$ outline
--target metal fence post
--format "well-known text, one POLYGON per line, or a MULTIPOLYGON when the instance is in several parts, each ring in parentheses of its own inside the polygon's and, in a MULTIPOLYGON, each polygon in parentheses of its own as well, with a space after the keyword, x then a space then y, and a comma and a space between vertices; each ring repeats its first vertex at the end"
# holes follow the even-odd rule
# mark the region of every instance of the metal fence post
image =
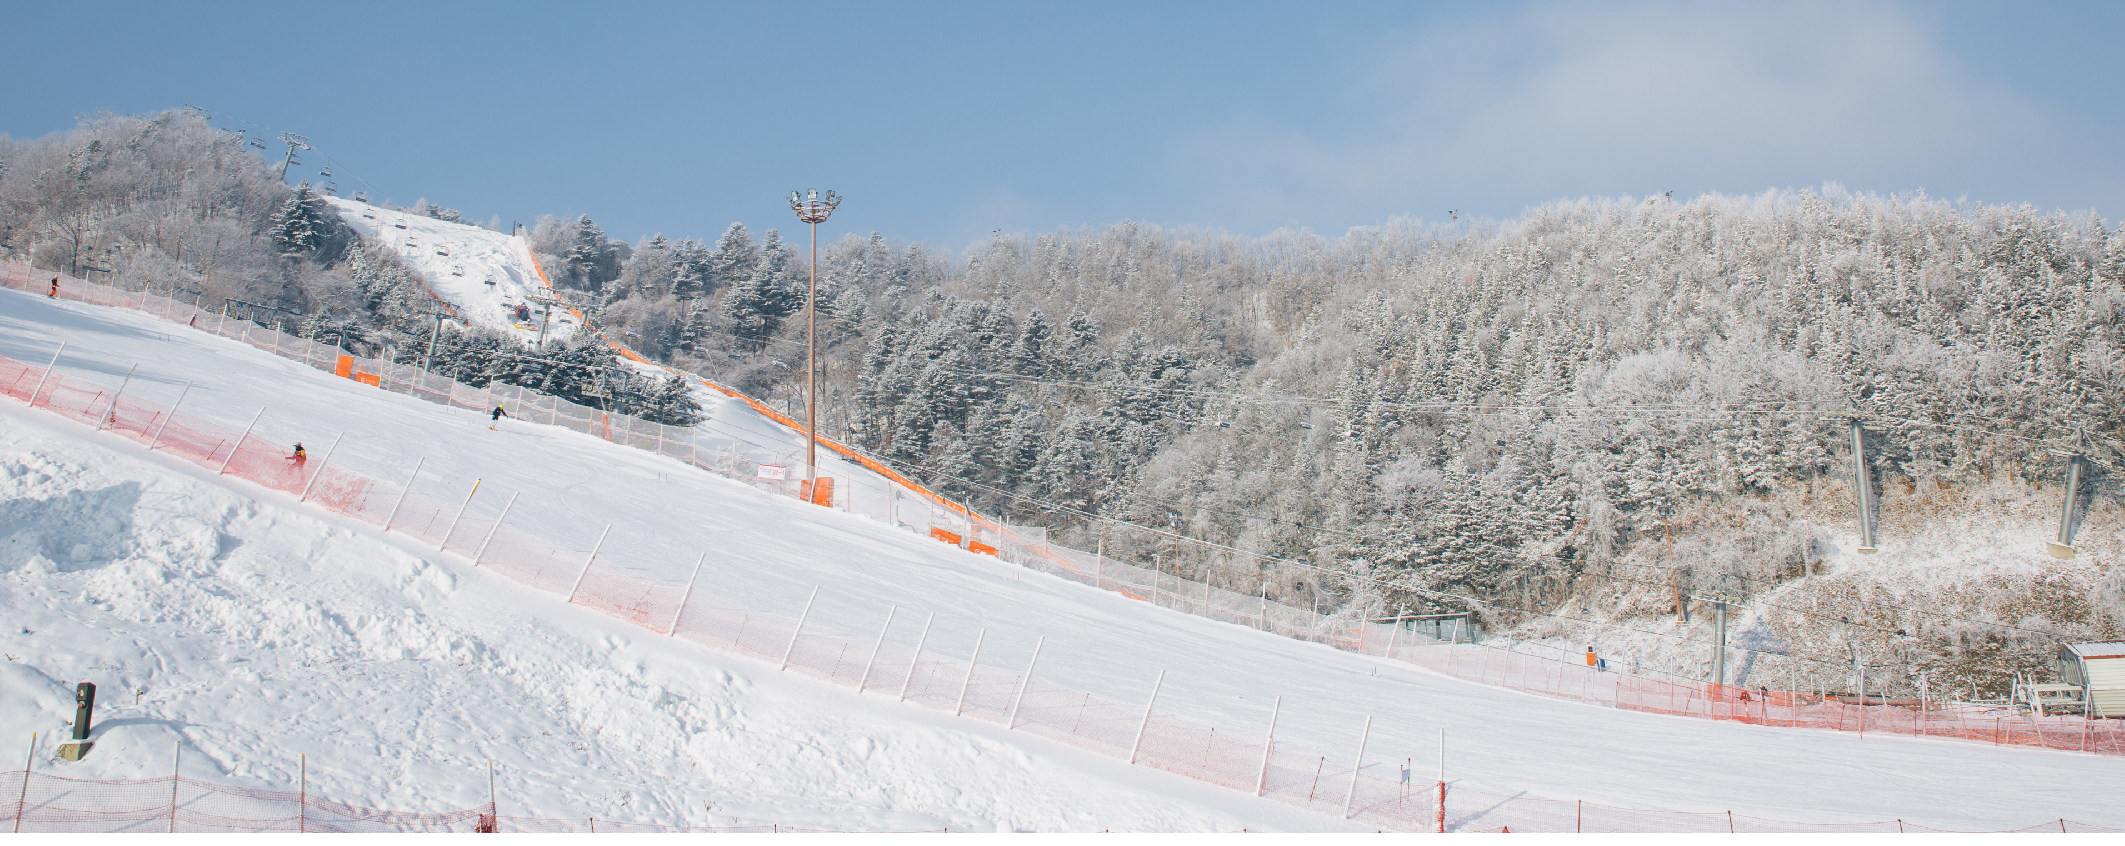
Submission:
POLYGON ((905 702, 918 666, 923 647, 935 617, 935 612, 931 612, 928 616, 923 629, 918 638, 907 676, 904 681, 898 697, 898 701, 905 702))
POLYGON ((240 450, 241 446, 256 423, 262 416, 265 407, 262 407, 239 437, 238 441, 232 446, 230 455, 224 461, 217 471, 217 475, 225 475, 229 467, 240 450))
POLYGON ((1041 649, 1044 644, 1044 635, 1037 639, 1035 648, 1012 704, 1006 723, 1006 729, 1015 727, 1016 718, 1032 677, 1041 649))
POLYGON ((416 465, 399 495, 395 500, 383 526, 383 531, 389 531, 399 510, 407 496, 425 460, 424 456, 416 460, 416 465))
POLYGON ((572 587, 567 601, 572 605, 581 585, 593 565, 598 552, 601 548, 603 542, 609 533, 611 527, 609 523, 601 533, 586 561, 585 566, 572 587))
POLYGON ((34 408, 36 400, 42 389, 56 368, 56 362, 66 346, 65 342, 61 342, 52 357, 39 381, 33 389, 28 401, 28 407, 34 408))
POLYGON ((181 391, 178 399, 170 408, 157 428, 148 446, 148 450, 152 451, 158 443, 161 435, 171 420, 175 415, 183 400, 188 394, 189 390, 193 383, 188 381, 181 391))
POLYGON ((883 627, 866 664, 865 669, 859 681, 858 692, 863 692, 890 628, 897 610, 897 604, 889 606, 889 612, 883 627))
POLYGON ((977 639, 962 686, 954 713, 955 716, 962 716, 965 702, 978 661, 985 637, 985 628, 978 632, 977 639))
POLYGON ((1162 684, 1165 671, 1161 669, 1154 684, 1154 688, 1149 698, 1137 733, 1133 742, 1128 763, 1133 764, 1137 762, 1142 742, 1144 738, 1156 699, 1162 684))
POLYGON ((1369 741, 1369 734, 1372 717, 1368 716, 1365 721, 1351 779, 1342 813, 1342 818, 1347 820, 1351 817, 1355 794, 1362 768, 1364 752, 1369 741))
POLYGON ((505 520, 520 492, 513 492, 497 519, 484 536, 473 558, 473 565, 478 566, 483 558, 484 553, 492 539, 505 520))
POLYGON ((1277 696, 1273 701, 1271 718, 1265 740, 1257 784, 1253 793, 1257 796, 1265 795, 1267 778, 1272 754, 1274 739, 1274 732, 1280 711, 1281 696, 1277 696))
POLYGON ((438 551, 447 548, 447 543, 457 527, 477 490, 481 483, 481 479, 476 478, 475 482, 452 521, 438 545, 438 551))
POLYGON ((778 670, 786 670, 799 640, 810 611, 819 591, 819 587, 815 586, 809 597, 780 663, 778 670))
POLYGON ((669 629, 668 635, 675 637, 686 605, 689 600, 699 574, 704 564, 707 553, 704 551, 697 560, 697 564, 690 577, 681 599, 674 613, 669 629))
POLYGON ((319 467, 314 470, 307 481, 298 501, 305 502, 307 497, 322 474, 338 444, 345 437, 342 431, 328 447, 326 454, 321 458, 319 467))
POLYGON ((123 393, 137 369, 137 361, 134 365, 130 366, 127 374, 122 380, 118 389, 114 392, 106 415, 98 420, 97 430, 101 431, 104 427, 104 420, 108 419, 115 427, 118 403, 123 393))

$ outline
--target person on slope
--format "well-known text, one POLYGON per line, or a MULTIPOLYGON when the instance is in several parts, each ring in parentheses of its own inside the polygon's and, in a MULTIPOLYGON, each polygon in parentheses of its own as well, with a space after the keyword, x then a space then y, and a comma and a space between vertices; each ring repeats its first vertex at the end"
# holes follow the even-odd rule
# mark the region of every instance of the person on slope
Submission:
POLYGON ((59 289, 59 278, 53 277, 50 283, 50 289, 48 293, 48 297, 56 299, 59 289))
POLYGON ((500 419, 510 416, 502 405, 498 405, 491 411, 491 417, 490 430, 495 430, 500 419))
POLYGON ((306 451, 301 442, 296 442, 293 447, 292 454, 286 458, 299 467, 306 463, 307 455, 306 451))

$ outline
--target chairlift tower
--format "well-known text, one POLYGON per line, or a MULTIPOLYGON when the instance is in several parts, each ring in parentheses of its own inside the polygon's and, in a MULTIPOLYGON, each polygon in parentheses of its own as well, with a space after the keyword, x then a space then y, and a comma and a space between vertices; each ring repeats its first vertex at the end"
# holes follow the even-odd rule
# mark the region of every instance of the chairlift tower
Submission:
POLYGON ((556 297, 533 294, 526 294, 526 300, 542 306, 542 319, 536 348, 543 350, 553 308, 563 302, 560 298, 556 297))
POLYGON ((1856 551, 1861 554, 1873 554, 1878 551, 1874 519, 1875 509, 1874 497, 1864 449, 1864 417, 1854 406, 1848 417, 1852 444, 1859 523, 1861 535, 1861 545, 1856 551))
POLYGON ((279 169, 279 177, 284 183, 289 166, 297 162, 296 153, 298 149, 313 149, 306 137, 298 134, 283 132, 276 139, 287 145, 287 152, 279 169))
POLYGON ((807 448, 806 453, 807 479, 816 481, 816 449, 818 439, 816 433, 816 313, 817 265, 817 224, 826 221, 842 199, 835 191, 827 190, 823 198, 816 188, 802 193, 793 190, 788 197, 790 205, 800 221, 809 224, 811 236, 811 253, 806 309, 807 335, 806 422, 807 448))
POLYGON ((2084 429, 2076 433, 2075 442, 2071 449, 2054 451, 2067 461, 2066 484, 2061 507, 2058 538, 2046 544, 2047 552, 2055 558, 2068 559, 2075 557, 2077 551, 2072 545, 2072 539, 2082 467, 2087 446, 2087 437, 2084 429))

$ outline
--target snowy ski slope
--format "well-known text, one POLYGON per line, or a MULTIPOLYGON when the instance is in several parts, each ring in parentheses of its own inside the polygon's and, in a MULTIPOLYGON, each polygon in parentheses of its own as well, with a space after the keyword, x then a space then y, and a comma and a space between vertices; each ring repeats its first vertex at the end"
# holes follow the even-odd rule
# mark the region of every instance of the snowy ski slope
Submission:
MULTIPOLYGON (((504 333, 530 346, 538 341, 546 307, 528 299, 555 295, 536 264, 526 238, 338 198, 326 198, 363 238, 389 248, 468 324, 504 333), (520 305, 530 314, 525 320, 515 318, 520 305)), ((801 432, 776 422, 744 402, 687 375, 704 415, 700 428, 731 439, 743 457, 754 462, 790 466, 802 464, 805 445, 801 432)), ((821 476, 836 479, 837 495, 873 503, 882 502, 896 483, 823 447, 818 453, 821 476)), ((544 335, 549 342, 572 337, 585 319, 580 311, 565 305, 555 307, 544 335)), ((630 354, 628 361, 639 372, 658 378, 675 371, 630 354)), ((948 511, 932 515, 910 515, 908 522, 927 530, 931 517, 950 523, 948 511)))
MULTIPOLYGON (((467 757, 504 759, 506 791, 557 815, 607 795, 697 822, 693 797, 743 770, 753 814, 805 812, 798 796, 821 797, 844 827, 921 827, 923 821, 1057 828, 1336 827, 1337 822, 1130 770, 1087 754, 774 674, 772 667, 657 638, 469 568, 464 561, 235 485, 15 406, 4 408, 1 591, 31 622, 0 631, 11 680, 0 714, 11 725, 52 729, 66 720, 65 681, 106 673, 117 688, 160 690, 113 724, 115 755, 91 757, 80 772, 157 774, 171 733, 192 735, 218 767, 241 776, 279 780, 300 746, 335 751, 312 770, 340 772, 345 799, 387 806, 465 793, 467 757), (212 705, 259 690, 305 719, 279 718, 268 705, 212 705), (1002 774, 944 765, 929 755, 992 760, 1002 774), (1053 805, 1031 798, 1060 780, 1078 792, 1053 805), (416 713, 410 720, 381 711, 396 702, 416 713), (880 749, 910 756, 871 766, 880 749)), ((701 550, 710 553, 703 584, 721 603, 793 615, 817 587, 813 626, 872 638, 888 612, 937 615, 927 648, 963 657, 981 634, 984 665, 1022 666, 1042 636, 1041 678, 1119 701, 1141 701, 1161 669, 1160 711, 1255 737, 1266 729, 1272 697, 1281 697, 1278 744, 1348 756, 1366 716, 1375 718, 1365 761, 1376 772, 1412 759, 1428 781, 1444 728, 1450 781, 1487 792, 1819 822, 1903 819, 1944 828, 1994 829, 2062 817, 2103 825, 2124 825, 2125 763, 2114 758, 1943 741, 1776 729, 1621 711, 1473 685, 1413 668, 1169 612, 949 548, 868 520, 797 503, 579 434, 519 424, 491 432, 477 416, 385 393, 143 316, 0 291, 0 355, 40 363, 66 340, 60 371, 115 385, 137 363, 128 391, 166 404, 191 380, 184 409, 239 430, 263 405, 260 438, 317 445, 346 433, 333 464, 396 479, 424 460, 419 486, 456 492, 478 477, 489 490, 522 493, 514 514, 589 545, 605 524, 613 528, 604 554, 648 578, 683 583, 701 550)))

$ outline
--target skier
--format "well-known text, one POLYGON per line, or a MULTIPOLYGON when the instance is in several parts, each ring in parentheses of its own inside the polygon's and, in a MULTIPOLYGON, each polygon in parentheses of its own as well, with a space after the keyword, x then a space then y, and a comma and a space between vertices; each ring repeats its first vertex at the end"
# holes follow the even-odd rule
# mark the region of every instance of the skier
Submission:
POLYGON ((286 458, 298 466, 300 466, 306 463, 307 455, 306 451, 301 442, 296 442, 293 447, 292 454, 286 458))
POLYGON ((59 278, 53 277, 50 283, 50 289, 48 295, 51 298, 56 299, 59 289, 59 278))
POLYGON ((491 417, 490 430, 495 430, 500 419, 509 416, 504 407, 498 404, 491 412, 491 417))

